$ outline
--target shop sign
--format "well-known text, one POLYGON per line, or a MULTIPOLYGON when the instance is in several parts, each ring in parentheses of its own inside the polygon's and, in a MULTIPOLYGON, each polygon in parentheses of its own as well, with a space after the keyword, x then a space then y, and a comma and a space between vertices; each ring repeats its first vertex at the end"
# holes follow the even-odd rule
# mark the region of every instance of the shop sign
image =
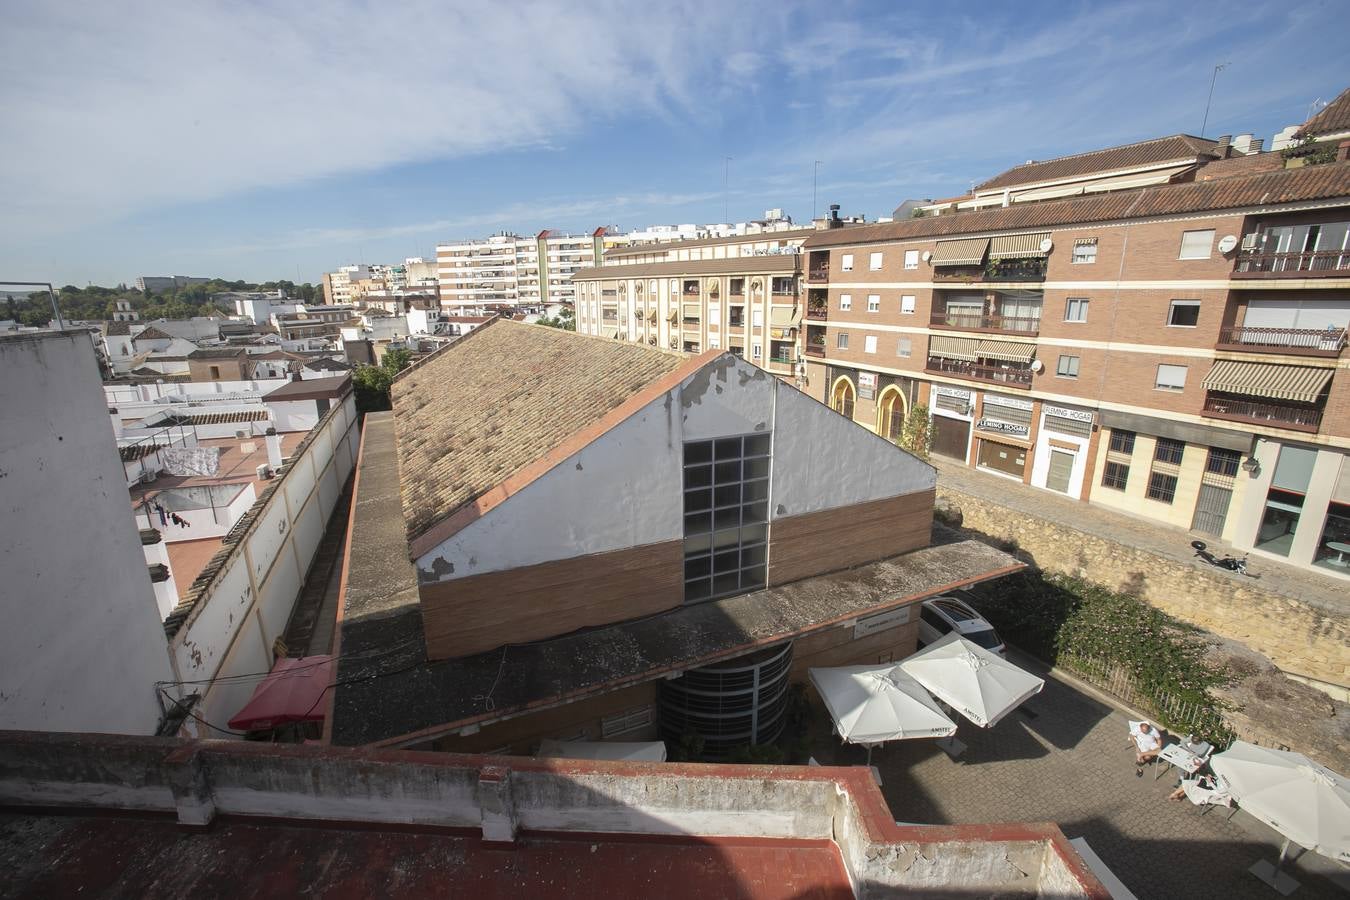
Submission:
POLYGON ((907 624, 910 620, 910 606, 905 606, 897 609, 858 619, 854 629, 854 639, 907 624))
POLYGON ((938 395, 951 397, 963 400, 969 402, 971 399, 971 391, 960 389, 941 386, 937 386, 935 390, 938 395))
POLYGON ((980 418, 976 424, 976 428, 983 431, 987 431, 1018 438, 1025 439, 1029 438, 1029 426, 1020 424, 1014 424, 987 418, 980 418))
POLYGON ((984 398, 985 405, 993 405, 1026 411, 1030 411, 1034 408, 1032 402, 1013 398, 1004 397, 996 395, 986 394, 984 398))
POLYGON ((858 375, 858 385, 860 398, 865 399, 871 399, 875 396, 875 392, 878 382, 878 376, 874 373, 860 372, 858 375))
POLYGON ((1072 420, 1092 424, 1095 420, 1095 413, 1088 411, 1083 411, 1057 407, 1047 405, 1042 408, 1046 415, 1055 416, 1072 420))

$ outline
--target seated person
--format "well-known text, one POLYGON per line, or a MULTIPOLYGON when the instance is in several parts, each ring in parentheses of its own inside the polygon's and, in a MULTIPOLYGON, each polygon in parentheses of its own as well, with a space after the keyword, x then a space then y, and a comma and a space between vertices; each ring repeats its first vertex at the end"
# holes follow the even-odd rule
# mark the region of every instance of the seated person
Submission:
POLYGON ((1206 774, 1182 780, 1177 788, 1169 795, 1168 799, 1178 801, 1185 797, 1195 804, 1202 806, 1208 804, 1231 805, 1231 796, 1227 782, 1216 774, 1206 774))
POLYGON ((1163 748, 1163 742, 1161 733, 1147 722, 1143 721, 1138 723, 1138 728, 1130 732, 1137 749, 1136 758, 1136 777, 1142 777, 1144 764, 1156 758, 1163 748))

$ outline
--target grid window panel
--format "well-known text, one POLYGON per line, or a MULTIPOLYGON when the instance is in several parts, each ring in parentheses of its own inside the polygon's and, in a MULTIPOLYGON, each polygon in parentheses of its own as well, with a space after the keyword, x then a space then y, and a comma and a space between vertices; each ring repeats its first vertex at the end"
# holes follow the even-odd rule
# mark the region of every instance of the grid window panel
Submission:
POLYGON ((1066 302, 1065 322, 1086 322, 1088 316, 1089 298, 1068 298, 1066 302))
POLYGON ((1236 477, 1240 464, 1240 453, 1233 450, 1210 447, 1206 464, 1206 473, 1227 477, 1236 477))
POLYGON ((1161 472, 1151 472, 1146 494, 1149 498, 1170 504, 1174 501, 1178 480, 1177 476, 1161 472))
POLYGON ((1112 429, 1109 446, 1112 451, 1128 454, 1133 452, 1136 435, 1136 433, 1132 431, 1117 429, 1112 429))
POLYGON ((1124 491, 1127 485, 1130 468, 1128 464, 1108 461, 1103 472, 1102 485, 1109 488, 1124 491))
POLYGON ((1186 444, 1182 441, 1163 438, 1159 438, 1156 445, 1154 459, 1159 462, 1179 465, 1182 461, 1186 444))
POLYGON ((685 602, 694 602, 728 596, 762 588, 765 584, 771 437, 767 432, 684 444, 684 562, 685 602))

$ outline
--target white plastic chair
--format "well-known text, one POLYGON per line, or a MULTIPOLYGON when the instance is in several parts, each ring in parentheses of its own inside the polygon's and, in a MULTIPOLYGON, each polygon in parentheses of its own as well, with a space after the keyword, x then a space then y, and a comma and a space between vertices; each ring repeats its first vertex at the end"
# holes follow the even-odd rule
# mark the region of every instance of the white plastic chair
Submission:
POLYGON ((1201 815, 1208 813, 1215 805, 1230 808, 1229 820, 1236 813, 1236 809, 1229 784, 1218 774, 1211 776, 1204 776, 1183 781, 1182 788, 1187 798, 1194 804, 1203 808, 1201 815), (1206 780, 1211 783, 1212 787, 1205 787, 1206 780))

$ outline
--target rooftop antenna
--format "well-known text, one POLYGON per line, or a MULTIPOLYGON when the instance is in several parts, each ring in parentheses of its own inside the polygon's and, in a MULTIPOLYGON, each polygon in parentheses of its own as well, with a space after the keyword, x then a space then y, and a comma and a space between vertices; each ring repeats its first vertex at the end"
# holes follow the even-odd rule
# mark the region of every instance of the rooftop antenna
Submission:
POLYGON ((820 160, 815 160, 813 170, 813 205, 812 222, 817 218, 817 187, 819 166, 822 164, 820 160))
POLYGON ((723 187, 724 203, 724 223, 729 224, 729 209, 728 194, 729 172, 729 164, 733 158, 729 156, 724 156, 724 183, 723 187))
POLYGON ((1218 73, 1232 64, 1230 61, 1215 65, 1210 88, 1201 129, 1199 133, 1200 138, 1204 136, 1211 104, 1218 73))
POLYGON ((1311 119, 1319 109, 1326 106, 1327 104, 1320 96, 1310 104, 1308 115, 1306 121, 1311 119))

